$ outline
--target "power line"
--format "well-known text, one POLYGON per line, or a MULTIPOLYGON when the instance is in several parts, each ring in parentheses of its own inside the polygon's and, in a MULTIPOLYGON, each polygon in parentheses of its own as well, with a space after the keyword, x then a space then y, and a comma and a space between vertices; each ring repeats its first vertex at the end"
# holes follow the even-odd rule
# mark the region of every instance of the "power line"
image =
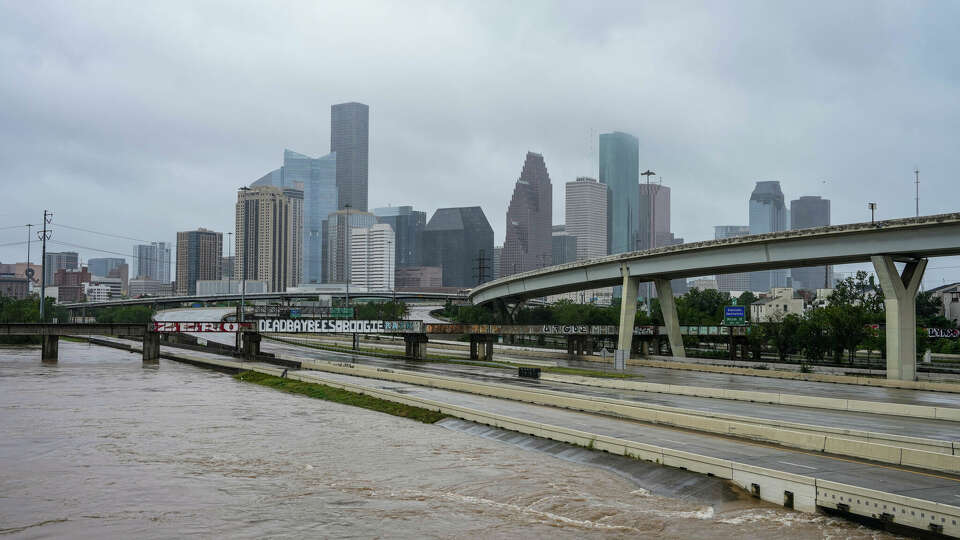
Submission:
POLYGON ((57 222, 55 226, 99 235, 116 238, 141 242, 154 242, 157 240, 148 240, 132 237, 97 231, 84 228, 67 225, 57 222))
POLYGON ((25 241, 21 241, 19 242, 15 242, 0 244, 0 247, 9 247, 13 246, 24 245, 28 243, 25 241))
POLYGON ((23 224, 19 225, 15 225, 7 226, 0 227, 0 230, 5 230, 19 228, 25 227, 29 225, 30 226, 37 226, 40 224, 23 224))

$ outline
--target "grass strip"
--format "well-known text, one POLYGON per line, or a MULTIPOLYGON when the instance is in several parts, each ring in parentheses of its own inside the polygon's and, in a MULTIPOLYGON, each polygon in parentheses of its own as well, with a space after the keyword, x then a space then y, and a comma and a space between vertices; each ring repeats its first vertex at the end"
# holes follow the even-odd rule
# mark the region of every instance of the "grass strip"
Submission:
POLYGON ((432 424, 449 416, 442 413, 423 408, 398 403, 360 393, 345 390, 322 384, 298 381, 252 371, 245 371, 233 376, 239 381, 257 384, 290 393, 304 395, 308 397, 354 406, 432 424))
MULTIPOLYGON (((542 372, 598 378, 623 379, 641 379, 642 375, 632 373, 610 372, 560 366, 546 366, 498 360, 501 365, 466 360, 456 357, 427 354, 427 361, 435 363, 486 367, 494 369, 512 370, 518 367, 540 368, 542 372)), ((407 359, 404 355, 392 350, 361 347, 355 350, 349 347, 318 343, 309 343, 292 339, 279 338, 271 336, 264 336, 269 339, 288 344, 321 350, 328 350, 336 352, 359 353, 367 353, 381 357, 397 359, 407 359)))

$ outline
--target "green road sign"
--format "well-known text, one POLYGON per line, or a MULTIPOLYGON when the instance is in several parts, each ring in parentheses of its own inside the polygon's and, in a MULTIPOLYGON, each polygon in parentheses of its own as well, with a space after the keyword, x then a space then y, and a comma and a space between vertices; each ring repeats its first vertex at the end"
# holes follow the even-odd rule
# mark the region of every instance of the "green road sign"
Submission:
POLYGON ((354 308, 350 307, 331 307, 330 310, 330 318, 354 318, 354 308))

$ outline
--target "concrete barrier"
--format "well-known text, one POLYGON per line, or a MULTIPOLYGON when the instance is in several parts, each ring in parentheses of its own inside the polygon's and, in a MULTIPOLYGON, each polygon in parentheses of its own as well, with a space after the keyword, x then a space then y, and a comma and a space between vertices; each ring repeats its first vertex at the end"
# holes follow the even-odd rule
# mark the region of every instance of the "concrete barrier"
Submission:
MULTIPOLYGON (((951 441, 941 441, 777 421, 717 413, 706 413, 685 409, 604 398, 592 398, 561 392, 523 388, 505 384, 478 382, 432 374, 425 374, 336 362, 300 360, 305 369, 313 369, 458 391, 554 407, 620 416, 629 419, 763 441, 800 449, 823 451, 899 464, 900 454, 888 455, 891 447, 898 452, 902 446, 949 454, 954 450, 951 441)), ((928 468, 937 466, 937 462, 932 462, 928 468)))
POLYGON ((817 506, 839 509, 839 505, 845 505, 852 514, 862 515, 879 519, 884 519, 884 513, 890 522, 929 531, 932 524, 942 527, 942 533, 947 536, 960 537, 960 507, 844 484, 823 480, 817 480, 817 506))
POLYGON ((622 380, 552 374, 541 374, 543 380, 592 386, 698 397, 724 399, 817 408, 840 411, 863 412, 877 414, 956 421, 960 421, 960 409, 953 408, 866 401, 777 393, 748 391, 692 386, 685 386, 622 380))
POLYGON ((901 465, 910 466, 920 468, 929 468, 933 465, 937 470, 955 473, 960 473, 960 456, 956 455, 950 455, 906 448, 901 449, 901 465))

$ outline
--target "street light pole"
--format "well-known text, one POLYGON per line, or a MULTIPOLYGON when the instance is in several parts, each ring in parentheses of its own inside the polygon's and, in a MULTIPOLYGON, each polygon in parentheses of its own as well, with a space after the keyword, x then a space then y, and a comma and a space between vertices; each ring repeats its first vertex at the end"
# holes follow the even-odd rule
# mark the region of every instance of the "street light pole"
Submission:
MULTIPOLYGON (((650 216, 649 227, 649 239, 648 249, 654 249, 655 247, 655 193, 652 189, 650 181, 650 177, 657 174, 649 169, 640 174, 646 177, 647 194, 649 203, 650 216)), ((651 315, 651 303, 650 299, 652 295, 652 286, 651 282, 647 282, 646 289, 645 310, 648 317, 651 315)))
POLYGON ((871 202, 867 204, 867 205, 871 212, 871 224, 875 223, 875 211, 877 207, 877 203, 871 202))

